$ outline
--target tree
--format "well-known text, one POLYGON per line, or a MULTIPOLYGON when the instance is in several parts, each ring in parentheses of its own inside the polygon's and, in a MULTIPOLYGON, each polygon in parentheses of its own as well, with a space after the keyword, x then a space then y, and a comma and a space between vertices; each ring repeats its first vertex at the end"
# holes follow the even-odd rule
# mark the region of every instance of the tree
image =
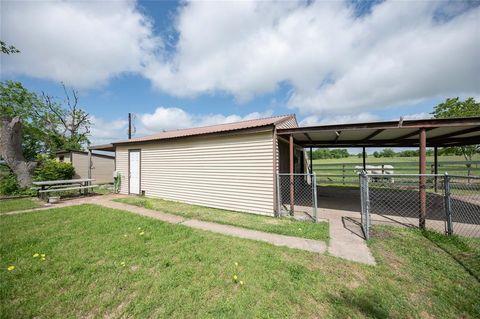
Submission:
POLYGON ((384 148, 380 154, 380 157, 394 157, 396 156, 396 152, 393 150, 389 148, 386 148, 385 150, 384 148))
MULTIPOLYGON (((480 116, 480 103, 476 102, 474 98, 471 97, 462 102, 457 96, 456 98, 450 98, 434 107, 432 114, 436 118, 468 117, 480 116)), ((476 145, 465 146, 459 147, 453 147, 445 148, 441 153, 448 153, 459 154, 463 155, 466 161, 471 162, 474 154, 475 154, 480 152, 480 145, 478 144, 476 145)), ((467 163, 468 168, 470 164, 467 163)))
POLYGON ((61 103, 56 99, 51 96, 42 93, 43 98, 46 106, 51 113, 47 121, 49 124, 53 134, 51 135, 50 142, 52 143, 51 148, 58 150, 60 149, 73 150, 83 150, 85 145, 89 145, 90 142, 88 138, 90 131, 90 127, 91 123, 89 114, 81 109, 78 104, 78 92, 72 89, 70 94, 65 85, 62 83, 65 95, 65 100, 61 103))
POLYGON ((0 130, 0 146, 1 156, 15 175, 18 183, 23 188, 29 186, 32 180, 32 175, 36 167, 35 154, 42 148, 43 142, 43 132, 41 124, 37 122, 40 118, 33 115, 42 113, 42 104, 35 94, 28 91, 18 82, 7 81, 6 83, 0 82, 0 111, 1 115, 0 130))
POLYGON ((31 185, 33 173, 36 167, 36 162, 32 161, 27 161, 23 155, 22 148, 22 120, 18 115, 12 118, 6 117, 2 117, 0 124, 0 141, 1 155, 9 167, 14 173, 20 187, 24 188, 31 185))
POLYGON ((4 42, 0 40, 1 50, 2 53, 8 55, 14 53, 20 53, 20 52, 17 48, 12 45, 9 46, 4 42))
POLYGON ((18 82, 8 81, 0 83, 0 95, 1 133, 0 137, 1 155, 15 175, 20 186, 25 187, 31 183, 31 177, 36 166, 35 158, 40 154, 52 154, 61 149, 81 150, 85 144, 89 143, 88 137, 90 122, 89 114, 83 111, 78 105, 77 91, 72 90, 71 97, 63 85, 66 96, 63 105, 52 97, 42 93, 42 99, 36 94, 27 90, 18 82))

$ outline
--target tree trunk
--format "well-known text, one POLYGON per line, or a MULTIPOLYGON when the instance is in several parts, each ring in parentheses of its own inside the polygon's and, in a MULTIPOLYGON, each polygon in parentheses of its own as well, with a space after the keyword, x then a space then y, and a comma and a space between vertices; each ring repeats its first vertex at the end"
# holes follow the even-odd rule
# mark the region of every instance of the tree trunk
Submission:
POLYGON ((36 162, 29 162, 24 159, 22 148, 22 120, 19 116, 12 118, 2 118, 0 125, 0 152, 1 156, 9 167, 14 173, 16 176, 19 186, 23 188, 30 186, 32 183, 32 176, 37 164, 36 162))

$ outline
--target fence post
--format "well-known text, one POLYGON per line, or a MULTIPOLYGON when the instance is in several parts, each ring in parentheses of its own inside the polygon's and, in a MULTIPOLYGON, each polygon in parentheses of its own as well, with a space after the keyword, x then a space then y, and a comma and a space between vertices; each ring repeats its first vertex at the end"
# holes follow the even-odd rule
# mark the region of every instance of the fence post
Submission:
POLYGON ((313 210, 314 214, 315 222, 318 222, 317 211, 317 189, 316 174, 314 173, 312 174, 313 182, 312 180, 313 190, 313 199, 314 199, 313 203, 314 205, 313 210))
POLYGON ((365 205, 364 188, 364 184, 363 177, 364 171, 363 171, 358 174, 359 179, 359 183, 361 200, 361 224, 362 230, 365 234, 364 223, 365 205))
POLYGON ((368 180, 368 176, 365 171, 362 171, 360 175, 360 183, 361 205, 361 223, 365 238, 367 240, 369 239, 370 217, 369 207, 369 203, 368 180))
POLYGON ((369 191, 369 183, 368 176, 365 172, 365 191, 366 215, 366 240, 370 239, 369 238, 370 220, 370 210, 369 191))
POLYGON ((281 176, 280 173, 277 172, 276 175, 277 179, 276 183, 277 189, 277 215, 280 216, 281 216, 281 214, 282 192, 280 186, 280 180, 281 176))
POLYGON ((342 184, 345 185, 345 164, 342 164, 342 184))
POLYGON ((448 174, 449 173, 445 173, 444 178, 444 187, 445 209, 447 225, 447 234, 452 236, 453 232, 452 213, 451 208, 450 187, 450 178, 448 174))

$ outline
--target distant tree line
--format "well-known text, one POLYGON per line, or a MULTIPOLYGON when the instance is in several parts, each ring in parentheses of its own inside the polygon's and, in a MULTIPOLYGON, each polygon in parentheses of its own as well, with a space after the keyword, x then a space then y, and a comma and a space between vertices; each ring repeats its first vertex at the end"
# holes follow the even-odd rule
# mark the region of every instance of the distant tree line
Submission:
POLYGON ((315 159, 335 159, 346 158, 350 156, 347 149, 317 149, 312 151, 312 158, 315 159))

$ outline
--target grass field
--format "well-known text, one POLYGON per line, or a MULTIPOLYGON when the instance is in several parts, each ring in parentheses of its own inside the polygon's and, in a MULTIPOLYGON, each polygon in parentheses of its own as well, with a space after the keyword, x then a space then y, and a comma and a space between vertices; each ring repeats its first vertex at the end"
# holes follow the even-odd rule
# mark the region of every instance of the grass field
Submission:
POLYGON ((419 231, 383 227, 375 229, 374 237, 369 244, 378 262, 378 266, 366 266, 333 257, 274 246, 264 243, 219 235, 170 224, 125 212, 91 205, 73 207, 9 216, 0 216, 0 318, 132 317, 171 318, 201 317, 218 318, 428 318, 478 318, 480 314, 478 300, 480 285, 453 257, 461 253, 463 260, 478 258, 479 251, 458 242, 445 241, 437 236, 426 238, 419 231), (453 256, 444 251, 453 247, 453 256))
MULTIPOLYGON (((317 183, 320 185, 358 185, 358 179, 356 166, 361 166, 363 159, 356 156, 339 159, 318 159, 313 161, 313 169, 317 176, 317 183)), ((419 166, 417 157, 403 157, 381 158, 376 158, 371 155, 366 160, 367 165, 392 165, 395 174, 418 174, 419 166)), ((465 176, 469 174, 463 156, 439 156, 438 161, 439 161, 438 172, 440 174, 447 172, 451 175, 458 175, 465 176)), ((480 153, 473 157, 473 163, 470 170, 470 175, 480 176, 480 153)), ((427 157, 427 173, 433 173, 432 169, 433 157, 427 157)))
POLYGON ((315 223, 300 221, 284 218, 276 218, 245 213, 234 212, 225 210, 192 205, 178 202, 159 199, 140 197, 129 197, 127 198, 115 199, 115 201, 147 208, 181 216, 183 217, 231 225, 278 234, 328 241, 329 235, 328 223, 324 222, 315 223))
POLYGON ((40 207, 41 205, 39 201, 35 199, 29 198, 21 198, 19 199, 4 199, 0 200, 0 213, 4 213, 14 211, 24 210, 36 208, 40 207))

